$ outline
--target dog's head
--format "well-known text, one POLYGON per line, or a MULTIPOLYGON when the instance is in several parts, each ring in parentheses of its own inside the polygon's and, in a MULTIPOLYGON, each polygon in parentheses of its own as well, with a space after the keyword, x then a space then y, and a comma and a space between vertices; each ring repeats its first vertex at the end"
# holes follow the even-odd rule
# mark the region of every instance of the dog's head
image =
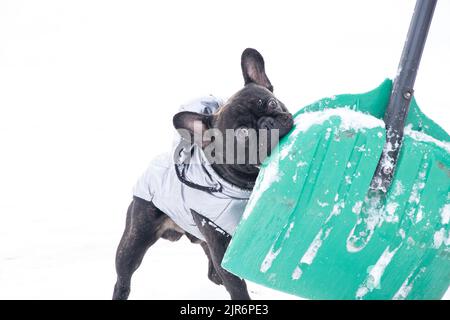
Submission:
POLYGON ((201 140, 193 138, 195 142, 201 145, 214 168, 223 178, 236 185, 251 189, 259 171, 259 165, 270 153, 276 145, 279 139, 288 133, 293 125, 293 119, 284 104, 273 95, 273 87, 265 72, 264 59, 258 51, 248 48, 242 53, 241 64, 245 87, 235 94, 214 114, 203 114, 191 112, 181 112, 175 115, 173 121, 175 128, 187 130, 193 136, 201 137, 201 140))

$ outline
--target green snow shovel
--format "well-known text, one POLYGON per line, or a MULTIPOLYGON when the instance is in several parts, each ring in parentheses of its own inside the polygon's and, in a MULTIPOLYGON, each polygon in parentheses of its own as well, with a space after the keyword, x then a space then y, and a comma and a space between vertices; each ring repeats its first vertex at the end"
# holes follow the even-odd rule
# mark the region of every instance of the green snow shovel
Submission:
POLYGON ((303 297, 317 299, 440 299, 450 285, 450 137, 446 132, 421 112, 413 97, 413 85, 436 2, 432 0, 419 0, 416 5, 399 68, 400 72, 394 82, 387 80, 374 90, 364 94, 339 96, 323 99, 304 108, 295 115, 295 128, 280 142, 278 151, 273 153, 264 163, 242 220, 235 233, 222 263, 225 268, 236 275, 266 286, 303 297))

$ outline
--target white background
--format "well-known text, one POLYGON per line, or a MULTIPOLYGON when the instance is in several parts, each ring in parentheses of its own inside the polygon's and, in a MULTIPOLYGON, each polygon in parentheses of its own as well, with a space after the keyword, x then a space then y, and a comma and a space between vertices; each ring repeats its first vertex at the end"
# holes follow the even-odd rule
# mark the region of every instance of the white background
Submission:
MULTIPOLYGON (((322 97, 340 93, 363 92, 374 88, 386 77, 394 77, 415 0, 331 1, 105 1, 2 1, 0 5, 0 298, 109 299, 115 279, 114 262, 115 248, 120 238, 133 184, 155 154, 167 149, 172 134, 171 118, 180 104, 197 96, 212 93, 219 96, 229 96, 241 88, 240 54, 245 47, 255 47, 265 56, 267 72, 278 96, 293 111, 322 97)), ((162 241, 152 248, 134 278, 131 299, 229 298, 224 289, 210 284, 206 278, 206 260, 200 247, 191 245, 184 240, 174 244, 162 241)), ((424 112, 450 132, 450 106, 449 87, 450 65, 450 0, 439 0, 416 85, 416 97, 424 112)), ((273 292, 252 286, 252 296, 268 298, 284 297, 273 292)))

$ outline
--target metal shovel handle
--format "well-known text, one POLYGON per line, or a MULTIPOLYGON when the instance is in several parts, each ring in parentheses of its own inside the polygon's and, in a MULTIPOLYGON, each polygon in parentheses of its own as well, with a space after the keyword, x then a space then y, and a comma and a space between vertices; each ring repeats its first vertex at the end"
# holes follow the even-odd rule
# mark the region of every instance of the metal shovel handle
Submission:
POLYGON ((385 192, 389 189, 394 173, 402 143, 404 127, 410 104, 414 92, 413 88, 424 47, 437 1, 438 0, 417 0, 400 61, 397 75, 394 81, 389 103, 384 116, 386 128, 386 144, 371 183, 371 189, 385 192))

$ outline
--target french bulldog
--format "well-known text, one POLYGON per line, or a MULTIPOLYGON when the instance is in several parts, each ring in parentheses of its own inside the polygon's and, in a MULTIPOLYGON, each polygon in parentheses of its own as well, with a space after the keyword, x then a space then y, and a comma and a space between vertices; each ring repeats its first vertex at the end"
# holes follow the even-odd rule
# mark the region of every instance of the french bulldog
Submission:
POLYGON ((283 103, 273 95, 273 87, 265 72, 264 60, 260 53, 254 49, 248 48, 243 51, 241 58, 241 65, 245 86, 213 113, 185 111, 174 114, 173 123, 175 128, 190 135, 203 137, 207 130, 213 129, 225 137, 223 144, 232 146, 233 154, 230 158, 230 149, 214 152, 206 152, 213 139, 205 139, 189 142, 188 153, 197 154, 202 164, 198 166, 197 179, 207 182, 214 178, 216 186, 199 186, 188 179, 189 173, 185 170, 195 170, 193 165, 177 163, 176 159, 159 160, 144 180, 150 185, 148 195, 142 196, 136 192, 128 209, 125 230, 118 246, 116 256, 117 281, 114 288, 113 299, 127 299, 129 295, 131 278, 141 263, 148 248, 161 238, 176 242, 184 235, 193 243, 200 244, 208 259, 208 277, 213 283, 224 286, 233 300, 250 300, 245 281, 230 273, 220 266, 235 227, 242 216, 244 209, 259 172, 259 166, 265 157, 257 157, 256 161, 250 161, 250 145, 248 138, 250 130, 266 131, 266 135, 258 136, 257 148, 268 148, 267 156, 272 151, 277 141, 271 141, 272 133, 276 131, 278 139, 284 136, 293 128, 293 118, 283 103), (187 223, 177 220, 182 211, 187 211, 187 223), (225 134, 233 129, 234 135, 225 134))

